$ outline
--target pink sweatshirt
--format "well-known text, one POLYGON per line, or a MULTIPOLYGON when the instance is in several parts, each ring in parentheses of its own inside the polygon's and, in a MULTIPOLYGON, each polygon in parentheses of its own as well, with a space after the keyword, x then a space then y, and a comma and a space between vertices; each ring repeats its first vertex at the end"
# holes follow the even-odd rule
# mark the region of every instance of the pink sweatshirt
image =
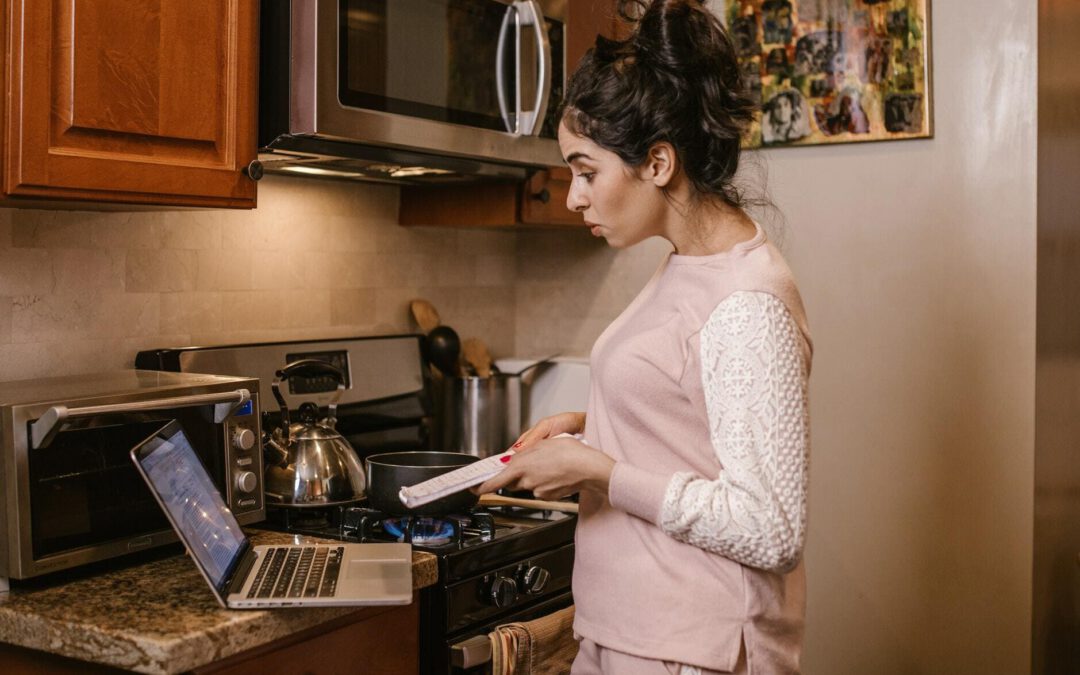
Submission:
POLYGON ((584 440, 617 460, 607 498, 582 492, 573 583, 576 607, 575 632, 604 647, 642 657, 725 671, 732 670, 745 642, 749 673, 798 673, 805 607, 805 583, 801 556, 805 532, 808 452, 807 382, 812 349, 802 303, 788 267, 759 226, 756 237, 724 253, 708 256, 670 255, 638 296, 598 339, 591 354, 591 388, 584 440))

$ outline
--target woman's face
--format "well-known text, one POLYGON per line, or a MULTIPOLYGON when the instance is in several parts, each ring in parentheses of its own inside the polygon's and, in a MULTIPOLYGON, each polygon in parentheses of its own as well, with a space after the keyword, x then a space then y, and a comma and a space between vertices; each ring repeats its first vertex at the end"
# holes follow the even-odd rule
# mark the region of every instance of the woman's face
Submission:
POLYGON ((599 146, 589 139, 575 134, 560 123, 558 135, 562 154, 574 175, 566 202, 569 210, 583 213, 586 225, 594 236, 602 236, 614 248, 624 248, 661 233, 664 199, 661 190, 651 181, 639 176, 639 172, 628 168, 618 155, 599 146))

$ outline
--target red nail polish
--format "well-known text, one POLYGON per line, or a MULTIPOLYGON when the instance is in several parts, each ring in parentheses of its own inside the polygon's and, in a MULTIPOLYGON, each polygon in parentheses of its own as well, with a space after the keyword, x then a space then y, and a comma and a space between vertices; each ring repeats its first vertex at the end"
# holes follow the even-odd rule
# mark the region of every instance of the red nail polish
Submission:
POLYGON ((503 463, 508 463, 511 459, 512 455, 505 455, 499 459, 503 463))
POLYGON ((523 445, 522 444, 521 442, 517 442, 511 447, 515 448, 519 448, 523 445))

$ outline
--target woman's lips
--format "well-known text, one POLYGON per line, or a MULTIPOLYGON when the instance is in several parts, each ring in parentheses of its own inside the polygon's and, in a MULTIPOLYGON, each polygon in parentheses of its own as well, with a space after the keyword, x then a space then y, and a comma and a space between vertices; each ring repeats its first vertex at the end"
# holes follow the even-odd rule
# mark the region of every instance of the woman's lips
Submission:
POLYGON ((592 236, 597 237, 601 236, 601 226, 597 224, 593 224, 589 223, 590 229, 592 236))

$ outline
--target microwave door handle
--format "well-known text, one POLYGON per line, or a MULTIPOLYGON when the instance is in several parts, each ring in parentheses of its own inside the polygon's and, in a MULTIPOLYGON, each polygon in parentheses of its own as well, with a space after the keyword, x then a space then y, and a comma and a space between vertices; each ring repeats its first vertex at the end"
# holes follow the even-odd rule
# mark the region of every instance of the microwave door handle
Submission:
POLYGON ((519 93, 519 114, 521 121, 518 132, 522 135, 539 135, 546 113, 551 90, 552 70, 552 51, 548 37, 542 8, 537 0, 522 0, 517 4, 522 5, 524 18, 522 25, 532 26, 535 34, 539 59, 539 76, 534 98, 535 108, 531 114, 520 110, 520 90, 519 93))
POLYGON ((507 99, 507 94, 504 82, 505 75, 504 66, 504 58, 511 21, 516 18, 517 8, 512 5, 507 7, 500 29, 497 43, 496 66, 496 89, 499 108, 501 117, 508 132, 515 133, 517 121, 516 115, 512 120, 507 99))
POLYGON ((30 424, 32 450, 47 447, 62 424, 67 420, 108 414, 198 406, 211 404, 215 406, 214 421, 219 424, 229 417, 236 409, 251 399, 251 393, 246 389, 239 389, 231 392, 205 394, 103 405, 72 408, 60 405, 51 407, 37 420, 30 424))

